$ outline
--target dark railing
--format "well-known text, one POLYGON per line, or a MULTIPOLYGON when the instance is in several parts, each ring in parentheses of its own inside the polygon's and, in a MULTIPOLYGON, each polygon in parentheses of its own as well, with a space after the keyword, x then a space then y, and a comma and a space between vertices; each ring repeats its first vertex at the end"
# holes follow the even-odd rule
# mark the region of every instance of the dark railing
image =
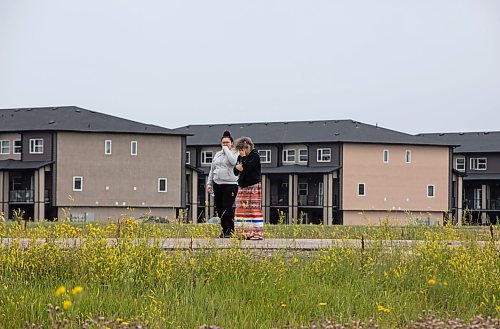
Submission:
POLYGON ((9 196, 9 202, 18 203, 33 203, 34 201, 34 190, 29 190, 25 189, 27 190, 11 190, 9 196))
POLYGON ((289 205, 288 200, 288 195, 271 195, 270 200, 270 205, 273 206, 287 206, 289 205))
POLYGON ((301 206, 322 206, 323 204, 323 196, 315 195, 299 195, 298 200, 298 205, 301 206))
POLYGON ((469 209, 474 210, 500 210, 500 201, 499 199, 491 200, 486 200, 486 207, 482 208, 482 200, 480 199, 475 199, 473 200, 467 200, 464 202, 466 207, 469 209))

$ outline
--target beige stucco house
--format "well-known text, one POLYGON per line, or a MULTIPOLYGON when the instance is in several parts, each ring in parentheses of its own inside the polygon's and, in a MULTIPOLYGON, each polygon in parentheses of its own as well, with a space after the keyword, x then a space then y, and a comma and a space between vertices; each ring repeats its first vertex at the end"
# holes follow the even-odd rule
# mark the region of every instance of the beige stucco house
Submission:
POLYGON ((20 211, 24 217, 36 220, 69 217, 73 220, 87 221, 94 220, 115 220, 123 214, 138 217, 142 215, 175 218, 185 206, 184 188, 185 172, 185 134, 161 127, 132 121, 72 106, 66 107, 7 109, 0 110, 0 194, 0 211, 10 218, 20 211))

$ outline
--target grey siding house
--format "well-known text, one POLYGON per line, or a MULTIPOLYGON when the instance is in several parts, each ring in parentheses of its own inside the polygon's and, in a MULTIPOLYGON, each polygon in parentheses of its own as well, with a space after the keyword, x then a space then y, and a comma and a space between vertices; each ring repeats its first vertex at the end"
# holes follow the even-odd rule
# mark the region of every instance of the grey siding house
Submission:
POLYGON ((500 215, 500 132, 435 133, 418 134, 439 141, 459 145, 453 149, 452 165, 457 176, 453 188, 453 213, 459 223, 465 222, 469 224, 498 224, 500 215))
POLYGON ((17 213, 22 213, 24 218, 33 220, 69 217, 73 220, 115 220, 122 214, 129 215, 134 208, 133 216, 146 216, 176 217, 185 206, 185 164, 186 134, 161 127, 132 121, 72 106, 59 107, 0 109, 0 212, 11 218, 17 213))
POLYGON ((251 136, 260 155, 262 164, 263 206, 265 218, 268 223, 277 223, 354 224, 366 224, 379 223, 383 218, 395 223, 407 222, 410 217, 432 221, 443 221, 453 206, 449 194, 452 184, 451 159, 453 144, 424 137, 411 135, 351 120, 327 120, 321 121, 220 124, 214 125, 193 125, 177 128, 177 132, 187 134, 187 148, 190 159, 187 169, 187 203, 190 218, 195 222, 200 222, 214 215, 212 199, 205 190, 205 184, 212 157, 220 148, 220 136, 224 130, 229 130, 235 138, 242 136, 251 136))

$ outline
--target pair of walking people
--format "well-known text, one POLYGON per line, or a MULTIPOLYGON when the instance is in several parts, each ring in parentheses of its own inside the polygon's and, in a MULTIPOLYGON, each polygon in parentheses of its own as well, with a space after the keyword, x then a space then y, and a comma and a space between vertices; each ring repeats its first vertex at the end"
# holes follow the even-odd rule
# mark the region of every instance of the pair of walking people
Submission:
POLYGON ((221 138, 221 150, 217 152, 213 158, 207 184, 207 191, 214 194, 215 210, 221 220, 222 232, 221 237, 234 236, 249 239, 263 239, 263 219, 261 207, 261 170, 260 157, 250 137, 241 137, 235 141, 229 132, 225 131, 221 138))

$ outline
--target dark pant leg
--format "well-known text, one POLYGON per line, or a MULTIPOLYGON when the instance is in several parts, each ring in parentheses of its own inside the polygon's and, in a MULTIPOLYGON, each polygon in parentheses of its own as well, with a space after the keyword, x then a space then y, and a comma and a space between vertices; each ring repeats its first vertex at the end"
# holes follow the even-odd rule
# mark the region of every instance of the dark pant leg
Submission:
POLYGON ((223 213, 221 217, 221 222, 224 234, 229 234, 233 233, 234 229, 234 204, 237 194, 238 190, 238 186, 235 184, 223 184, 223 194, 222 203, 223 213))
POLYGON ((214 197, 214 206, 216 215, 220 218, 221 218, 223 211, 222 201, 223 199, 223 191, 222 189, 223 185, 218 185, 220 184, 213 183, 214 197))

